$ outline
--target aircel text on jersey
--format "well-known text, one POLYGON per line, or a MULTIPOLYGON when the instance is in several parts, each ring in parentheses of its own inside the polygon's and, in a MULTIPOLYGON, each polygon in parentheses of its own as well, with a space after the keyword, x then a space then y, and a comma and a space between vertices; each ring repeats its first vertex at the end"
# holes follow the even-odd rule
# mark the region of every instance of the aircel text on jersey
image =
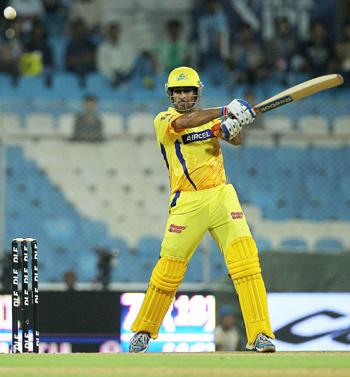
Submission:
POLYGON ((186 144, 198 141, 203 141, 214 137, 213 132, 212 134, 211 130, 207 129, 199 132, 195 132, 183 135, 182 138, 184 144, 186 144))

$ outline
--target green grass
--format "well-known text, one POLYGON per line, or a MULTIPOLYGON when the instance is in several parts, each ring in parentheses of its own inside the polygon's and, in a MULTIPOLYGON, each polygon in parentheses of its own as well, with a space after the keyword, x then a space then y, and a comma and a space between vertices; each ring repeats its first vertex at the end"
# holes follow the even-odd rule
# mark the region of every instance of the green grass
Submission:
POLYGON ((154 354, 42 354, 38 355, 30 354, 20 354, 14 355, 4 354, 0 355, 0 376, 17 377, 100 377, 185 377, 223 377, 227 376, 240 377, 310 377, 314 376, 321 377, 350 377, 350 352, 295 352, 291 353, 281 352, 274 354, 261 354, 240 352, 236 353, 218 353, 191 353, 154 354))

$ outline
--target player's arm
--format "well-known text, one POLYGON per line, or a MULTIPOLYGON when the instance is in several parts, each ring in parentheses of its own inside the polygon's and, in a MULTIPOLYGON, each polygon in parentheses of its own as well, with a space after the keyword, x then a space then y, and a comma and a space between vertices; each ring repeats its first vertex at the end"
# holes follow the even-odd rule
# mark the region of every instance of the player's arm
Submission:
POLYGON ((172 125, 175 131, 180 131, 186 128, 193 128, 198 127, 209 122, 213 120, 221 117, 225 115, 225 111, 224 107, 218 108, 198 109, 194 110, 189 113, 183 114, 172 122, 172 125))

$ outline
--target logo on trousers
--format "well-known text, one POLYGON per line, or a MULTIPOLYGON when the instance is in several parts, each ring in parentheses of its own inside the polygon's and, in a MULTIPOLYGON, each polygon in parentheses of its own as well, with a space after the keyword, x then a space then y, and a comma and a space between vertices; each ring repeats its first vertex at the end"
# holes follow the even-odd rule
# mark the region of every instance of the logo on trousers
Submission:
POLYGON ((172 223, 169 227, 168 231, 171 232, 176 233, 180 233, 187 228, 185 227, 187 226, 182 226, 173 224, 172 223))
POLYGON ((243 217, 243 212, 231 212, 231 215, 232 219, 242 219, 243 217))

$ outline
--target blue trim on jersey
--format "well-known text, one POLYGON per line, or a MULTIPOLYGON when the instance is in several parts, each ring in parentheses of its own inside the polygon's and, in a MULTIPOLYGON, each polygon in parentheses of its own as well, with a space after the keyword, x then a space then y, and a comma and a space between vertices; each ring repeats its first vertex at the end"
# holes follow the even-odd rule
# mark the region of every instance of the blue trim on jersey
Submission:
POLYGON ((181 143, 177 140, 176 139, 175 144, 176 154, 181 164, 185 175, 195 190, 197 190, 196 186, 192 180, 189 174, 187 167, 186 162, 182 154, 181 149, 181 143))
POLYGON ((181 192, 182 191, 176 191, 175 195, 174 196, 170 206, 171 208, 175 206, 176 206, 177 201, 180 196, 181 192))
POLYGON ((160 144, 161 152, 163 156, 165 162, 168 170, 169 170, 169 165, 167 157, 165 148, 163 144, 161 142, 160 144))

